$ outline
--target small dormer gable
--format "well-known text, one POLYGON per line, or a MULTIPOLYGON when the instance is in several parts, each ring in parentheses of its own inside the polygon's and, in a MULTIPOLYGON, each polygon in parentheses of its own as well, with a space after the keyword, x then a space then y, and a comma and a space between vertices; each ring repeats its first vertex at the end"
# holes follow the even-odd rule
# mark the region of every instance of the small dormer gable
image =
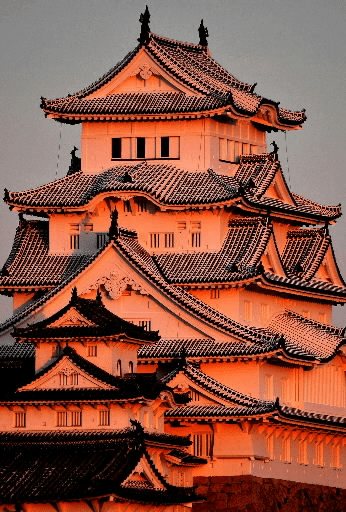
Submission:
POLYGON ((21 387, 18 391, 60 390, 85 389, 117 389, 115 385, 115 378, 107 374, 94 365, 84 360, 72 350, 74 349, 66 348, 58 359, 48 367, 37 374, 35 380, 21 387))

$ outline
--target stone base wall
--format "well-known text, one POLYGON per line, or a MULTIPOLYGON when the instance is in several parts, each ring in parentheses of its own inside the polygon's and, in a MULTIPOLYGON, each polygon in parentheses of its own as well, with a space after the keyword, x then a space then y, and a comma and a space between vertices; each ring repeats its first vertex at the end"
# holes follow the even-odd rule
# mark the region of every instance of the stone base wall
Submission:
POLYGON ((263 479, 251 476, 231 476, 229 477, 198 477, 194 479, 194 485, 198 485, 198 493, 207 497, 206 501, 193 505, 192 512, 309 512, 313 511, 320 512, 346 512, 346 490, 332 487, 321 486, 267 478, 263 479))

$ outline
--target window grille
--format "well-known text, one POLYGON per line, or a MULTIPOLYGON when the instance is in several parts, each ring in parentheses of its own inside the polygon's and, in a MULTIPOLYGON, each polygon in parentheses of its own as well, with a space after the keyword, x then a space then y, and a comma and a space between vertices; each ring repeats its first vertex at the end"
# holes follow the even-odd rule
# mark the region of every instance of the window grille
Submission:
POLYGON ((78 234, 71 234, 70 237, 70 249, 72 250, 79 249, 80 245, 80 235, 78 234))
POLYGON ((160 234, 158 233, 150 233, 150 247, 153 248, 159 248, 160 244, 160 234))
POLYGON ((209 457, 211 456, 212 448, 212 435, 208 433, 206 434, 194 434, 193 439, 193 451, 195 456, 209 457))
POLYGON ((138 199, 137 202, 138 208, 138 212, 141 213, 146 212, 147 210, 147 201, 144 199, 138 199))
POLYGON ((108 237, 107 233, 98 233, 97 236, 97 249, 99 249, 104 246, 107 242, 108 241, 108 237))
POLYGON ((201 234, 198 230, 198 232, 192 232, 191 235, 191 246, 194 248, 200 247, 201 245, 201 234))
POLYGON ((71 411, 71 426, 81 426, 82 424, 82 412, 80 411, 71 411))
POLYGON ((124 204, 124 213, 130 213, 132 212, 131 203, 129 200, 125 200, 123 204, 124 204))
POLYGON ((173 248, 174 246, 174 233, 166 233, 164 234, 165 240, 165 248, 173 248))
POLYGON ((22 411, 20 412, 15 412, 15 427, 18 428, 25 428, 26 426, 26 413, 22 411))
POLYGON ((210 295, 211 299, 218 299, 220 296, 220 290, 217 288, 212 288, 210 291, 210 295))
POLYGON ((97 357, 97 345, 88 345, 88 357, 97 357))
POLYGON ((65 411, 58 411, 57 414, 57 426, 59 427, 63 427, 67 426, 67 412, 65 411))
POLYGON ((139 320, 138 323, 139 326, 144 328, 144 330, 149 331, 151 331, 151 320, 139 320))
POLYGON ((110 424, 110 411, 108 410, 100 410, 99 413, 99 426, 109 426, 110 424))

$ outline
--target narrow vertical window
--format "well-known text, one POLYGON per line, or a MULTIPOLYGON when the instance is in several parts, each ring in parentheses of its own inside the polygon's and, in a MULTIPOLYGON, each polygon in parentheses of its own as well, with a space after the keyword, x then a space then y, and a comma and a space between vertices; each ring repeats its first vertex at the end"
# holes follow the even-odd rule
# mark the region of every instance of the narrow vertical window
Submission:
POLYGON ((208 433, 209 434, 195 434, 193 437, 193 448, 194 454, 195 456, 199 456, 210 457, 212 454, 212 435, 208 433))
POLYGON ((99 413, 99 426, 109 426, 110 424, 110 411, 108 410, 100 410, 99 413))
POLYGON ((88 357, 97 357, 97 345, 88 345, 88 357))
POLYGON ((121 158, 121 138, 112 138, 112 158, 115 159, 121 158))
POLYGON ((210 295, 211 299, 218 299, 220 296, 220 290, 217 288, 212 288, 210 291, 210 295))
POLYGON ((70 237, 70 250, 79 249, 80 241, 80 235, 78 234, 71 234, 70 237))
POLYGON ((149 331, 151 330, 151 320, 139 320, 138 323, 139 326, 144 328, 144 330, 149 331))
POLYGON ((18 428, 25 428, 26 426, 26 413, 24 412, 15 412, 15 427, 18 428))
POLYGON ((81 411, 71 411, 71 426, 81 426, 82 424, 82 415, 81 411))
POLYGON ((137 202, 138 208, 138 212, 141 213, 146 212, 147 210, 147 201, 144 199, 138 199, 137 202))
POLYGON ((161 137, 161 158, 168 158, 169 156, 169 137, 161 137))
POLYGON ((165 248, 173 248, 174 246, 174 233, 165 233, 165 248))
POLYGON ((150 247, 153 248, 159 248, 160 244, 160 234, 158 233, 151 233, 150 236, 150 247))
POLYGON ((145 158, 145 139, 144 137, 141 137, 137 138, 137 158, 145 158))
POLYGON ((108 238, 108 235, 105 233, 97 233, 97 249, 99 249, 104 246, 107 242, 108 238))
POLYGON ((201 235, 200 231, 196 231, 198 232, 192 232, 191 235, 191 245, 193 248, 197 248, 201 246, 201 235))
POLYGON ((134 365, 132 361, 129 361, 129 373, 132 374, 134 373, 134 365))
POLYGON ((131 213, 132 211, 131 206, 131 202, 129 200, 125 200, 123 204, 124 206, 124 212, 127 213, 131 213))
POLYGON ((122 376, 122 365, 121 360, 118 360, 117 363, 117 376, 122 376))
POLYGON ((58 427, 62 427, 67 426, 67 412, 65 411, 58 411, 57 414, 57 425, 58 427))

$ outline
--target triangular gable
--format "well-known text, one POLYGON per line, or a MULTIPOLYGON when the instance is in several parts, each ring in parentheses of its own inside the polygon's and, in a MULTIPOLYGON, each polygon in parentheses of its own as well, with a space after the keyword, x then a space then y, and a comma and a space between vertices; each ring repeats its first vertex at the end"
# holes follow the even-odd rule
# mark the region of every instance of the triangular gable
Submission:
POLYGON ((20 391, 30 391, 62 389, 113 389, 115 387, 98 379, 97 378, 78 366, 68 355, 64 355, 63 357, 58 359, 56 363, 47 371, 30 383, 17 390, 20 391))
POLYGON ((163 478, 158 478, 158 472, 156 473, 153 468, 153 463, 149 464, 149 457, 143 454, 141 458, 138 462, 134 470, 130 474, 124 481, 120 486, 126 488, 161 490, 162 491, 166 489, 163 478))
POLYGON ((284 276, 286 275, 279 255, 275 241, 274 234, 272 234, 269 240, 265 251, 261 259, 261 262, 264 268, 264 270, 275 274, 280 276, 284 276))
POLYGON ((46 326, 47 327, 71 327, 75 326, 82 327, 80 326, 87 327, 94 327, 96 324, 92 322, 83 316, 75 307, 71 307, 68 311, 59 318, 46 326))
POLYGON ((336 261, 333 249, 331 244, 330 244, 322 261, 314 277, 316 279, 329 282, 337 286, 346 286, 339 271, 336 261))
POLYGON ((158 92, 166 92, 170 91, 177 92, 181 92, 191 94, 196 94, 196 92, 189 88, 174 77, 166 72, 145 48, 141 48, 124 68, 113 78, 107 83, 96 90, 89 95, 85 96, 84 99, 91 99, 124 92, 158 92))
POLYGON ((274 178, 268 187, 263 196, 265 198, 273 198, 281 201, 292 206, 295 206, 295 203, 289 190, 285 180, 282 172, 279 168, 276 173, 274 178))
MULTIPOLYGON (((153 317, 160 318, 165 315, 165 323, 159 320, 157 325, 153 321, 150 330, 160 329, 161 336, 171 337, 173 332, 176 337, 201 338, 210 338, 222 340, 243 340, 254 341, 258 339, 263 339, 263 333, 255 329, 246 328, 222 314, 180 288, 169 285, 164 279, 158 270, 151 257, 141 248, 143 254, 135 253, 130 253, 130 247, 137 242, 133 241, 126 247, 111 241, 108 246, 95 257, 92 262, 36 310, 21 320, 17 327, 22 326, 48 318, 59 311, 62 305, 69 302, 72 288, 76 287, 80 296, 89 297, 94 296, 95 283, 101 282, 105 278, 115 273, 120 280, 126 278, 134 281, 138 287, 142 289, 142 294, 146 294, 141 303, 134 306, 135 315, 129 313, 130 317, 123 319, 134 321, 148 320, 153 311, 157 311, 153 317), (157 314, 161 310, 161 316, 157 314)), ((123 296, 118 300, 113 300, 107 295, 102 298, 106 309, 117 315, 123 316, 123 296)))

